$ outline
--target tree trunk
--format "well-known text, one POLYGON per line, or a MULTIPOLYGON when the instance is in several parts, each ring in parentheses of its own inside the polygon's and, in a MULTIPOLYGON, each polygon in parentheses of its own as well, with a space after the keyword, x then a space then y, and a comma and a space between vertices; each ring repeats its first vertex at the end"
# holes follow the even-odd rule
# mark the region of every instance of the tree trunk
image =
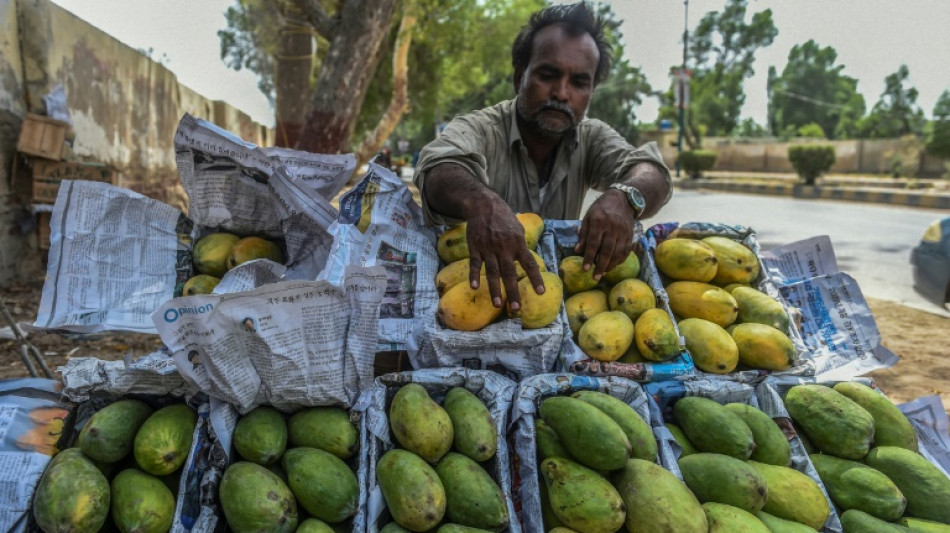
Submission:
POLYGON ((337 153, 350 151, 349 138, 365 96, 368 87, 379 61, 378 48, 387 34, 394 13, 397 0, 345 0, 334 18, 335 26, 329 38, 330 47, 319 74, 305 123, 296 146, 300 150, 322 153, 337 153))
POLYGON ((282 147, 293 147, 297 144, 304 122, 310 90, 310 76, 312 71, 314 47, 313 27, 306 21, 302 12, 293 3, 281 2, 281 15, 283 25, 280 31, 276 69, 276 136, 275 145, 282 147))

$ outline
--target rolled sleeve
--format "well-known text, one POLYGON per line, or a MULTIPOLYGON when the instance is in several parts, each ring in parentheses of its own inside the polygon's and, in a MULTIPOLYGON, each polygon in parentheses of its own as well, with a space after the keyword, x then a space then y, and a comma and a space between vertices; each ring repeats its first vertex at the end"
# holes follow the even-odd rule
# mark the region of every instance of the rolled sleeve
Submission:
POLYGON ((659 169, 667 188, 667 195, 663 203, 667 203, 670 199, 672 195, 672 181, 671 174, 655 142, 651 141, 628 153, 621 164, 621 170, 617 179, 619 181, 625 178, 636 164, 643 162, 651 163, 659 169))

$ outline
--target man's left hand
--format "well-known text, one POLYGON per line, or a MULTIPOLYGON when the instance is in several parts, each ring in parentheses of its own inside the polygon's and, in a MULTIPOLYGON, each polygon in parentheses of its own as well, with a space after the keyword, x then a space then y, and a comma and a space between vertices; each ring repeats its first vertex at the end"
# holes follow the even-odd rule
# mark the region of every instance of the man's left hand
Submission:
POLYGON ((623 192, 611 189, 600 196, 591 206, 583 219, 575 252, 584 256, 584 270, 594 269, 594 279, 599 280, 604 274, 624 261, 633 249, 633 234, 636 221, 634 211, 623 192))

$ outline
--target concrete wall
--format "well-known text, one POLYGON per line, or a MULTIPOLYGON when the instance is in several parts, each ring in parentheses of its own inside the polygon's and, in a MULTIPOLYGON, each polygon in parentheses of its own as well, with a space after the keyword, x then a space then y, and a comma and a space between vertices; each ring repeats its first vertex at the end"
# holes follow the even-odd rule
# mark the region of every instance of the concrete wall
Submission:
POLYGON ((20 166, 11 185, 11 159, 22 119, 26 112, 46 113, 42 98, 60 83, 65 89, 72 126, 72 145, 65 160, 107 162, 121 173, 119 184, 184 210, 187 200, 178 180, 174 154, 174 133, 181 116, 186 112, 213 122, 255 144, 266 146, 273 143, 273 132, 250 119, 248 115, 222 102, 210 100, 179 83, 171 71, 47 0, 0 0, 0 179, 0 279, 0 285, 13 278, 15 269, 4 257, 22 257, 22 250, 30 249, 32 233, 17 231, 15 223, 30 198, 28 169, 20 166), (5 208, 20 213, 14 216, 5 208))

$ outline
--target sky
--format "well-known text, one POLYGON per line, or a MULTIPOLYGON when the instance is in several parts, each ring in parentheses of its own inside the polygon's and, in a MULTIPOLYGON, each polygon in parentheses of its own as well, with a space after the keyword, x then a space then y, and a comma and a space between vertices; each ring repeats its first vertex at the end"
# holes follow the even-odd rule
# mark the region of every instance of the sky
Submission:
MULTIPOLYGON (((838 63, 845 66, 843 73, 859 80, 858 90, 871 108, 884 89, 884 79, 903 63, 909 66, 910 84, 919 90, 918 104, 929 118, 940 93, 950 87, 950 0, 749 0, 748 14, 770 8, 778 34, 772 45, 757 52, 753 76, 745 82, 746 99, 742 116, 764 124, 767 110, 766 78, 769 65, 781 72, 792 46, 814 39, 820 46, 832 46, 838 53, 838 63)), ((226 101, 268 127, 274 124, 273 112, 266 98, 258 91, 255 76, 247 71, 237 72, 225 66, 220 57, 220 42, 217 31, 226 27, 224 12, 235 0, 51 0, 133 48, 153 50, 152 57, 174 72, 182 83, 208 98, 226 101)), ((618 0, 611 3, 618 18, 624 21, 625 56, 643 71, 651 85, 657 89, 669 87, 669 66, 682 63, 682 36, 686 11, 683 0, 618 0)), ((706 12, 722 10, 726 0, 688 0, 688 20, 691 31, 706 12)), ((637 110, 639 120, 650 123, 656 118, 658 103, 652 98, 637 110)))

